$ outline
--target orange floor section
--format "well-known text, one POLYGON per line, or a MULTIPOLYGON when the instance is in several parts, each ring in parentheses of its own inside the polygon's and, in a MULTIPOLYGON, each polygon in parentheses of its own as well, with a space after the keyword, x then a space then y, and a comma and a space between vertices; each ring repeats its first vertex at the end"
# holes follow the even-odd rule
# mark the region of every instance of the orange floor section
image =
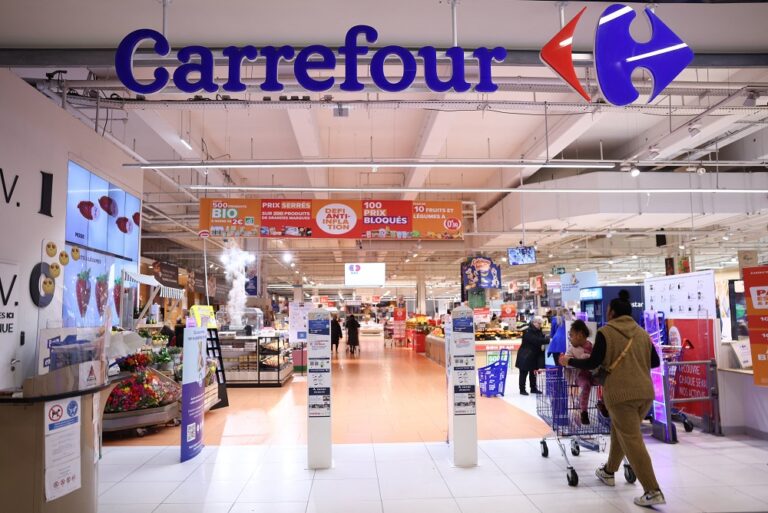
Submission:
MULTIPOLYGON (((447 424, 446 380, 444 368, 408 348, 384 347, 380 337, 363 337, 361 341, 361 355, 352 357, 342 352, 334 357, 333 376, 333 441, 338 444, 352 443, 434 442, 446 440, 447 424)), ((230 407, 209 412, 205 417, 204 436, 207 445, 306 444, 307 418, 306 378, 298 375, 283 388, 229 388, 230 407)), ((480 398, 478 402, 478 433, 480 439, 539 438, 548 432, 546 424, 499 398, 480 398)), ((174 445, 179 443, 179 428, 168 427, 154 431, 141 438, 131 435, 120 436, 105 434, 105 445, 174 445)))

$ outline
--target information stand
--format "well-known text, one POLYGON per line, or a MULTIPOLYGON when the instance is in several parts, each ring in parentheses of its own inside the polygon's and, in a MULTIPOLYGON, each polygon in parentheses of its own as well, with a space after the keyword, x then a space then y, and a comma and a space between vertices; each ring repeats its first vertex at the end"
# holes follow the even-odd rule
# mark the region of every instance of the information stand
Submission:
POLYGON ((308 469, 321 469, 330 468, 332 464, 331 398, 331 353, 330 330, 330 316, 328 311, 324 309, 313 309, 308 312, 307 316, 308 332, 307 336, 308 358, 307 380, 308 386, 308 469))
POLYGON ((477 381, 475 359, 475 341, 473 315, 473 309, 463 306, 452 310, 452 329, 446 333, 447 352, 446 361, 448 376, 448 401, 449 417, 448 432, 451 458, 455 466, 460 467, 476 466, 478 461, 476 402, 477 381))

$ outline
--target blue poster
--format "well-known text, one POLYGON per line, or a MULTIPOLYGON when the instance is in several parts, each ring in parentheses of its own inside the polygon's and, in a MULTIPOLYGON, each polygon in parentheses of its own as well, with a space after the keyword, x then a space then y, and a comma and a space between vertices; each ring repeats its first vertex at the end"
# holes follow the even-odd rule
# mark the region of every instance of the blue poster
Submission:
POLYGON ((463 263, 461 268, 462 274, 462 283, 465 290, 480 289, 494 289, 501 288, 501 275, 500 266, 494 263, 490 258, 482 257, 474 257, 463 263))
POLYGON ((184 335, 182 384, 181 453, 180 458, 182 462, 192 459, 202 451, 203 447, 204 395, 205 387, 204 382, 206 371, 206 348, 207 328, 186 328, 184 335))

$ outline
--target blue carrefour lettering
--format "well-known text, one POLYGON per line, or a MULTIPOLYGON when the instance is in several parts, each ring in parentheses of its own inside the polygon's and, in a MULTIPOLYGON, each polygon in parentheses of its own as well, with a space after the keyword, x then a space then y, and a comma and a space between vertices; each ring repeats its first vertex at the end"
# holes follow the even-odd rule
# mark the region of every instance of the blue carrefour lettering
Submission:
POLYGON ((398 92, 407 89, 414 82, 416 75, 416 61, 412 53, 403 47, 391 45, 379 49, 374 55, 371 61, 370 70, 372 79, 377 86, 381 89, 388 92, 398 92), (398 80, 393 82, 388 79, 384 72, 384 65, 390 56, 395 56, 402 64, 402 77, 398 80))
POLYGON ((135 78, 133 72, 133 56, 140 43, 146 40, 154 40, 154 52, 160 56, 167 56, 170 51, 170 45, 166 38, 160 33, 151 29, 139 29, 128 34, 121 42, 116 51, 115 60, 116 73, 121 82, 130 90, 140 94, 151 94, 160 91, 167 85, 169 78, 169 72, 162 67, 154 69, 154 76, 155 80, 147 84, 140 83, 135 78))
POLYGON ((178 51, 178 59, 182 64, 175 71, 173 75, 173 79, 176 86, 182 91, 189 93, 193 93, 202 89, 210 93, 218 91, 218 86, 214 81, 213 73, 214 71, 214 62, 212 52, 206 47, 194 45, 186 47, 178 51), (199 73, 199 78, 195 81, 190 81, 188 77, 191 73, 199 73), (191 62, 194 56, 200 57, 200 62, 191 62))
POLYGON ((446 56, 450 58, 452 69, 450 78, 444 81, 440 79, 437 69, 437 50, 431 46, 421 48, 417 54, 424 59, 424 70, 425 82, 427 86, 431 91, 440 92, 445 92, 451 89, 457 92, 465 92, 470 89, 470 85, 465 79, 464 54, 463 49, 456 47, 446 50, 446 56))
POLYGON ((334 78, 330 77, 322 80, 318 80, 309 76, 308 70, 321 69, 331 70, 335 68, 336 60, 334 53, 330 48, 320 45, 311 45, 300 51, 296 58, 295 67, 295 75, 299 84, 304 88, 308 90, 317 92, 329 90, 334 85, 334 78), (321 60, 309 60, 314 55, 319 56, 321 60))
POLYGON ((358 25, 350 28, 346 34, 344 47, 339 48, 339 54, 345 56, 345 80, 339 85, 342 90, 351 92, 364 90, 364 85, 357 80, 357 57, 368 53, 368 48, 364 46, 358 46, 357 41, 357 35, 363 34, 367 43, 375 43, 378 37, 377 31, 372 27, 364 25, 358 25))
POLYGON ((630 104, 638 98, 639 94, 632 84, 632 72, 639 67, 647 69, 653 77, 653 89, 649 102, 659 94, 690 64, 694 56, 693 51, 667 26, 649 9, 645 8, 645 13, 651 23, 652 35, 648 42, 642 43, 635 41, 630 32, 630 26, 636 15, 635 10, 629 6, 614 4, 605 9, 600 18, 595 35, 594 53, 598 82, 603 95, 608 102, 620 106, 630 104))

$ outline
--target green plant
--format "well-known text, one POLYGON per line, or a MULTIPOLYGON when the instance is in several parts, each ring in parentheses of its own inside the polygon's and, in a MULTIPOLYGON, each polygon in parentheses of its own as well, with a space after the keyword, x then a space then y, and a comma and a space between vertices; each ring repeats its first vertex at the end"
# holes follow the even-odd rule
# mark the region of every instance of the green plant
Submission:
POLYGON ((169 363, 173 360, 167 348, 162 348, 159 352, 155 353, 154 358, 154 363, 157 365, 169 363))

